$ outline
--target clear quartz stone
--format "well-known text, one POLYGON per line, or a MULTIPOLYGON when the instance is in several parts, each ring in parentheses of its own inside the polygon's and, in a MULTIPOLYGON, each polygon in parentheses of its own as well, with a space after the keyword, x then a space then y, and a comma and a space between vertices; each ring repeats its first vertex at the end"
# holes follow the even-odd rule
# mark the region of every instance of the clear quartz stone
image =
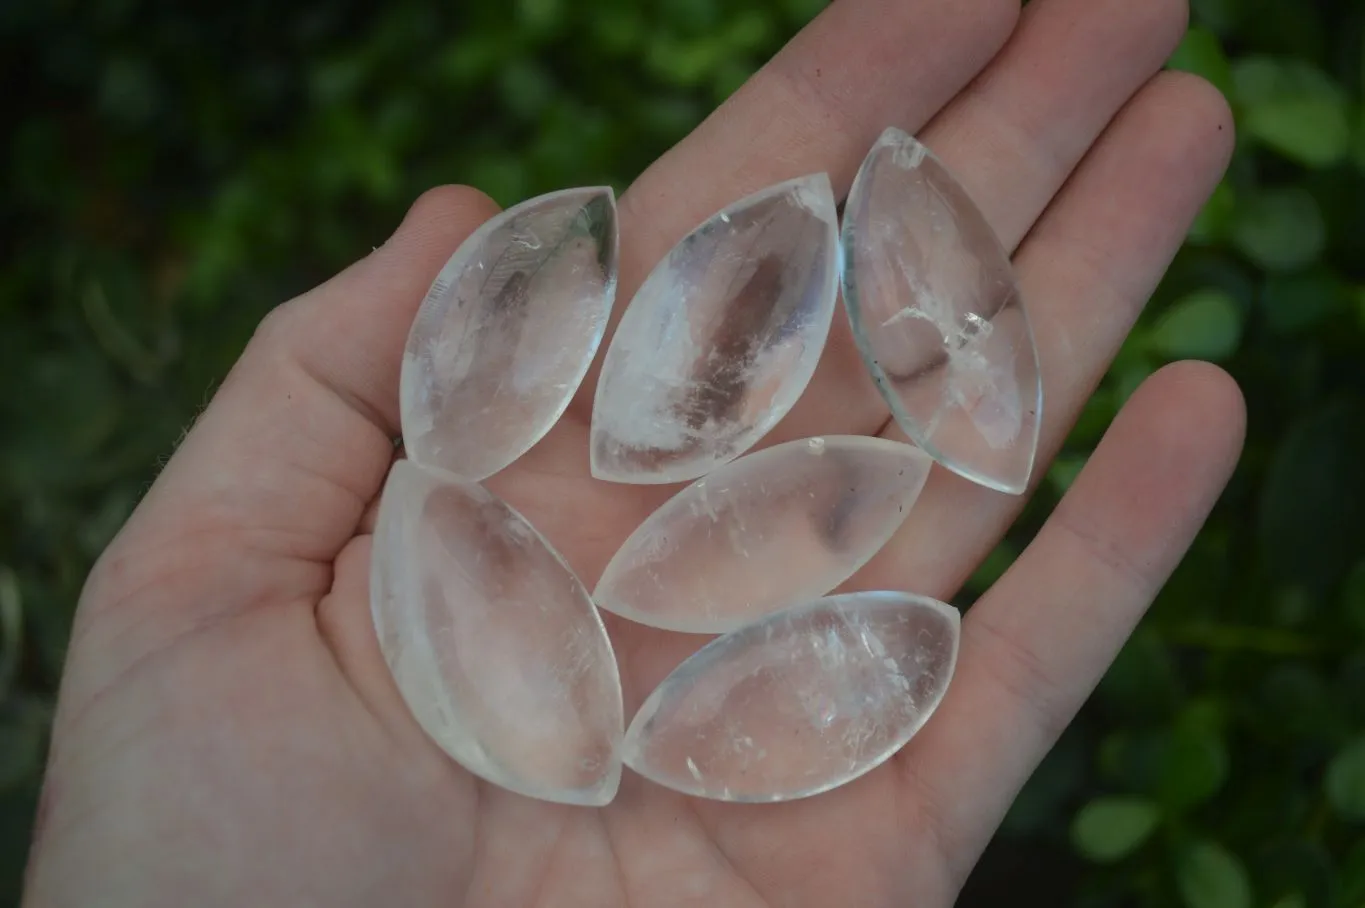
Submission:
POLYGON ((1014 494, 1025 491, 1036 453, 1042 393, 1037 350, 1009 258, 984 216, 941 162, 919 141, 894 128, 883 133, 863 163, 846 204, 841 239, 843 251, 843 295, 857 343, 897 423, 907 435, 949 469, 979 484, 1014 494))
POLYGON ((763 802, 790 800, 824 792, 857 778, 886 761, 920 729, 940 703, 955 668, 960 622, 956 609, 930 599, 899 592, 863 592, 830 597, 776 614, 711 642, 677 668, 648 698, 628 728, 623 749, 625 764, 658 784, 690 795, 724 801, 763 802))
POLYGON ((721 211, 684 238, 650 274, 627 308, 607 352, 595 398, 590 445, 592 472, 597 478, 626 483, 667 483, 693 480, 748 450, 788 412, 804 390, 823 351, 837 298, 838 262, 837 214, 828 176, 820 174, 772 186, 721 211))
POLYGON ((602 340, 616 291, 618 234, 614 194, 609 187, 569 189, 525 201, 486 222, 456 250, 433 283, 414 320, 403 359, 400 393, 402 428, 408 457, 472 481, 482 479, 504 468, 544 437, 565 410, 584 377, 602 340))
POLYGON ((556 553, 520 515, 481 486, 401 460, 392 469, 382 497, 373 547, 370 602, 382 653, 410 710, 426 733, 454 759, 475 775, 509 790, 540 799, 582 805, 602 805, 613 799, 619 784, 623 711, 619 674, 606 630, 584 587, 556 553))
POLYGON ((903 522, 926 480, 933 460, 913 446, 866 436, 833 436, 792 441, 743 456, 683 489, 642 523, 610 561, 593 595, 599 606, 634 621, 671 630, 695 633, 725 633, 783 608, 815 600, 848 579, 880 549, 903 522))

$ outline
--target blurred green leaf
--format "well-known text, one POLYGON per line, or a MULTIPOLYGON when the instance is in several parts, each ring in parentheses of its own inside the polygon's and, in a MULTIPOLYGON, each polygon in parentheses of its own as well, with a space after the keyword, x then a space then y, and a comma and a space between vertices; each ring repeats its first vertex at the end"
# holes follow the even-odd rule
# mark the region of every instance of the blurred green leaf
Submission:
POLYGON ((1299 334, 1313 329, 1345 309, 1348 298, 1347 289, 1338 276, 1325 268, 1316 268, 1308 272, 1289 275, 1270 275, 1263 286, 1260 302, 1270 329, 1278 334, 1299 334))
POLYGON ((1212 30, 1194 24, 1189 29, 1168 64, 1170 68, 1196 74, 1207 80, 1226 95, 1232 93, 1233 83, 1232 70, 1222 48, 1220 40, 1212 30))
POLYGON ((1232 239, 1237 248, 1252 261, 1269 271, 1285 271, 1307 266, 1321 255, 1326 243, 1326 226, 1320 208, 1311 194, 1296 185, 1259 191, 1239 197, 1232 239))
POLYGON ((1345 819, 1365 823, 1365 735, 1349 743, 1334 757, 1329 765, 1325 779, 1326 793, 1336 812, 1345 819))
POLYGON ((1152 834, 1160 820, 1160 809, 1153 803, 1142 798, 1113 796, 1094 799, 1084 806, 1076 816, 1071 828, 1072 840, 1078 851, 1089 860, 1104 863, 1120 860, 1139 848, 1152 834))
POLYGON ((1193 293, 1179 300, 1163 314, 1150 334, 1150 341, 1153 351, 1168 359, 1192 358, 1219 361, 1228 358, 1236 349, 1241 335, 1241 313, 1235 301, 1226 294, 1216 290, 1207 290, 1193 293))
POLYGON ((1334 587, 1365 549, 1365 525, 1358 516, 1365 511, 1365 473, 1359 467, 1365 460, 1365 405, 1348 397, 1327 403, 1300 417, 1281 440, 1266 475, 1260 498, 1259 532, 1261 549, 1266 564, 1281 577, 1319 595, 1334 587))
POLYGON ((1187 722, 1179 722, 1166 737, 1157 792, 1163 803, 1176 810, 1185 809, 1203 803, 1217 794, 1226 780, 1228 769, 1228 758, 1225 744, 1216 730, 1187 722))
POLYGON ((1226 181, 1219 183, 1200 211, 1190 229, 1187 239, 1192 243, 1209 244, 1225 240, 1232 230, 1236 214, 1236 200, 1233 188, 1226 181))
POLYGON ((1343 159, 1349 150, 1351 133, 1349 101, 1345 92, 1325 74, 1310 64, 1296 60, 1281 60, 1264 57, 1251 57, 1239 61, 1234 69, 1235 97, 1242 110, 1241 125, 1243 131, 1284 155, 1309 167, 1326 167, 1343 159))
POLYGON ((1247 874, 1240 860, 1223 846, 1213 841, 1199 841, 1182 846, 1176 857, 1176 880, 1181 897, 1187 908, 1252 908, 1252 893, 1247 874))

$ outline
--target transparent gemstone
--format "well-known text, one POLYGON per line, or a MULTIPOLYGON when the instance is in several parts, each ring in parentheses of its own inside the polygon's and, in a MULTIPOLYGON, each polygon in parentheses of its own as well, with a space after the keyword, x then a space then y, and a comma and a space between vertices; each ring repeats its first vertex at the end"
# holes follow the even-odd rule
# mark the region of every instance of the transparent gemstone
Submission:
POLYGON ((863 163, 846 204, 841 240, 844 258, 843 293, 856 341, 901 430, 946 467, 979 484, 1014 494, 1025 491, 1036 453, 1042 394, 1037 351, 1008 255, 978 208, 939 160, 922 144, 898 129, 884 132, 863 163))
POLYGON ((692 480, 748 450, 790 410, 809 382, 826 340, 837 295, 837 213, 827 175, 819 174, 773 186, 738 202, 708 220, 680 242, 648 277, 626 310, 606 354, 594 405, 590 446, 593 476, 628 483, 665 483, 692 480))
POLYGON ((616 290, 618 234, 614 194, 609 187, 569 189, 529 200, 502 213, 482 225, 452 255, 432 285, 415 318, 403 358, 400 395, 403 436, 409 458, 445 470, 468 480, 480 480, 502 469, 541 440, 560 417, 582 381, 602 340, 616 290))
POLYGON ((927 478, 933 460, 913 446, 865 436, 833 436, 793 441, 748 454, 686 487, 643 522, 610 561, 593 595, 600 607, 641 623, 690 633, 725 633, 780 609, 817 599, 847 580, 881 548, 905 519, 927 478))
POLYGON ((759 802, 788 800, 822 793, 857 778, 886 761, 920 729, 940 703, 955 668, 960 619, 956 609, 934 600, 899 592, 861 592, 831 597, 774 615, 710 643, 676 669, 647 699, 627 731, 623 751, 626 765, 659 784, 695 796, 727 801, 759 802))
POLYGON ((372 609, 382 653, 410 710, 428 735, 467 770, 492 783, 534 798, 583 805, 604 805, 614 797, 620 778, 619 748, 623 723, 620 681, 612 649, 603 624, 584 587, 556 553, 520 515, 480 486, 401 460, 392 469, 383 493, 374 540, 371 588, 372 609))

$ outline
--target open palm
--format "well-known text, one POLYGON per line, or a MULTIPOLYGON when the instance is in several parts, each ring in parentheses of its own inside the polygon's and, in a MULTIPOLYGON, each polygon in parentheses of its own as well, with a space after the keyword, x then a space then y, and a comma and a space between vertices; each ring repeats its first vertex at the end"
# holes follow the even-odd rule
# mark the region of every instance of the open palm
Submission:
MULTIPOLYGON (((683 798, 628 774, 616 801, 602 810, 537 803, 478 782, 443 756, 408 715, 380 658, 367 603, 370 525, 397 431, 397 387, 403 338, 427 285, 461 240, 496 209, 471 188, 438 188, 421 197, 391 240, 338 277, 273 313, 88 582, 71 644, 29 881, 30 905, 894 906, 950 904, 1017 790, 1078 708, 1189 543, 1229 474, 1241 443, 1243 409, 1235 385, 1212 366, 1182 363, 1155 374, 1131 400, 1059 508, 1009 572, 966 616, 956 679, 935 718, 894 760, 856 782, 821 797, 775 806, 728 805, 683 798)), ((1189 75, 1155 74, 1184 30, 1184 0, 1035 0, 1021 16, 1017 0, 839 0, 702 126, 643 175, 621 199, 623 298, 683 233, 732 200, 783 179, 826 170, 842 195, 868 146, 888 124, 919 133, 966 185, 1013 254, 1040 348, 1046 399, 1039 461, 1051 458, 1223 169, 1232 143, 1230 114, 1215 90, 1189 75)), ((590 584, 618 544, 670 490, 601 484, 588 477, 586 392, 544 442, 489 483, 553 541, 590 584)), ((849 589, 903 589, 948 598, 1000 536, 1022 503, 936 469, 906 525, 849 589)), ((894 434, 840 316, 811 389, 765 444, 815 434, 894 434)), ((631 711, 698 641, 609 620, 631 711)))

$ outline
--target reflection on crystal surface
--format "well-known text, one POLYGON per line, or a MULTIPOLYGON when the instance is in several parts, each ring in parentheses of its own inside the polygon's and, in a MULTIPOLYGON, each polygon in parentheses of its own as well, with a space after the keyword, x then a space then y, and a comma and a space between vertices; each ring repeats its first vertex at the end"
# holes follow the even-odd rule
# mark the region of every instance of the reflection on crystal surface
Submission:
POLYGON ((837 216, 828 178, 821 174, 776 185, 738 202, 711 218, 681 241, 651 273, 626 310, 606 355, 593 409, 591 444, 592 473, 598 478, 627 483, 665 483, 691 480, 742 454, 772 428, 799 398, 813 373, 826 339, 837 295, 837 216))
POLYGON ((468 480, 482 479, 502 469, 538 442, 560 417, 585 376, 603 336, 616 290, 618 237, 614 195, 610 187, 570 189, 533 199, 507 210, 483 225, 456 250, 433 283, 413 323, 403 360, 400 395, 403 435, 408 456, 416 462, 446 470, 468 480))
POLYGON ((930 599, 897 592, 863 592, 831 597, 774 615, 710 643, 676 669, 649 697, 627 730, 623 751, 626 765, 662 785, 692 795, 719 800, 755 802, 788 800, 820 793, 857 778, 887 760, 919 730, 939 704, 955 668, 960 620, 956 609, 930 599))
POLYGON ((400 460, 393 468, 383 494, 374 541, 371 590, 373 616, 383 655, 409 708, 429 736, 470 772, 503 787, 538 799, 599 806, 613 799, 620 779, 619 747, 623 722, 620 681, 610 642, 587 592, 559 557, 516 512, 479 486, 400 460))
POLYGON ((1036 452, 1042 392, 1036 347, 1008 256, 979 210, 939 160, 924 145, 897 129, 885 131, 862 165, 846 205, 841 239, 844 257, 843 294, 857 343, 900 428, 946 467, 978 483, 1014 494, 1025 490, 1036 452))
POLYGON ((926 480, 932 460, 914 446, 863 436, 835 436, 791 441, 742 457, 686 487, 647 519, 612 558, 593 595, 599 606, 635 621, 672 630, 697 633, 725 633, 777 610, 821 597, 858 571, 887 541, 904 520, 926 480))

